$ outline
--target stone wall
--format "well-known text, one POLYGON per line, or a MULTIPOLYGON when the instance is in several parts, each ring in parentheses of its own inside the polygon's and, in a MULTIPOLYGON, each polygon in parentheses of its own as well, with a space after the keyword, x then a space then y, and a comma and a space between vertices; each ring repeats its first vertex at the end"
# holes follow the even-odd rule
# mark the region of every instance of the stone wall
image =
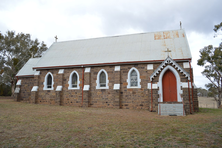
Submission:
POLYGON ((33 86, 34 82, 34 78, 32 77, 24 77, 20 78, 21 82, 20 91, 19 97, 21 102, 25 102, 29 103, 31 98, 31 90, 33 86))
POLYGON ((62 97, 62 105, 67 106, 81 106, 82 104, 82 68, 74 68, 76 69, 64 69, 64 76, 62 86, 63 86, 62 97), (68 83, 70 74, 74 71, 72 70, 74 70, 78 73, 79 77, 80 84, 79 85, 79 89, 74 89, 70 90, 68 89, 69 85, 68 83))
POLYGON ((115 90, 113 90, 114 80, 115 82, 115 77, 114 66, 105 66, 101 67, 92 67, 91 70, 91 75, 90 80, 91 78, 90 89, 91 87, 90 99, 91 103, 90 104, 91 107, 104 107, 113 108, 114 106, 115 94, 115 90), (96 84, 97 86, 96 79, 97 81, 97 76, 98 72, 102 69, 103 69, 107 72, 108 76, 109 84, 108 82, 109 89, 96 89, 96 84))
POLYGON ((147 68, 147 64, 137 64, 135 65, 127 65, 121 66, 121 87, 120 91, 121 93, 120 98, 121 96, 121 108, 132 109, 149 109, 149 99, 150 101, 148 94, 147 83, 149 82, 149 78, 147 68), (133 67, 135 68, 140 72, 140 76, 141 82, 140 81, 141 88, 127 88, 128 82, 127 84, 128 74, 129 70, 133 67))
MULTIPOLYGON (((121 65, 119 71, 115 70, 115 66, 98 66, 90 67, 90 72, 83 72, 87 68, 78 67, 74 68, 70 68, 64 69, 64 73, 59 73, 59 69, 41 70, 38 76, 35 75, 34 78, 22 78, 21 94, 22 100, 27 101, 33 96, 33 98, 31 102, 41 104, 55 105, 74 106, 81 107, 79 106, 90 107, 119 108, 128 109, 147 109, 150 111, 157 112, 158 108, 159 88, 152 88, 152 102, 151 99, 151 89, 147 88, 148 83, 151 83, 150 79, 150 75, 156 70, 161 63, 153 63, 153 69, 147 69, 147 64, 131 64, 121 65), (141 83, 140 81, 141 88, 127 88, 128 82, 127 82, 129 70, 134 67, 139 71, 140 75, 141 83), (102 68, 107 72, 108 76, 109 84, 108 82, 109 89, 97 89, 96 87, 97 83, 96 82, 98 73, 102 68), (74 70, 78 73, 79 79, 79 89, 68 89, 69 85, 68 83, 70 75, 74 70), (43 90, 44 85, 45 77, 48 72, 51 72, 54 81, 53 90, 43 90), (38 86, 38 92, 31 92, 32 86, 38 86), (83 90, 83 81, 85 85, 90 85, 89 90, 83 90), (114 89, 114 84, 120 84, 120 88, 115 90, 114 89), (57 86, 62 86, 62 91, 56 91, 57 86), (84 73, 84 80, 82 79, 84 73)), ((190 99, 189 101, 188 88, 182 88, 181 86, 183 100, 185 105, 184 106, 186 114, 193 112, 193 108, 198 111, 198 102, 195 91, 192 99, 192 89, 190 89, 190 99), (194 98, 194 108, 193 105, 193 100, 194 98)), ((188 82, 188 79, 181 72, 176 69, 176 70, 180 77, 180 82, 188 82)), ((154 77, 152 84, 158 85, 159 81, 159 74, 154 77)), ((184 70, 190 73, 190 68, 184 68, 184 70)), ((177 63, 183 68, 183 62, 177 63)))
POLYGON ((54 69, 52 70, 41 70, 41 71, 38 81, 39 82, 38 95, 36 102, 36 103, 41 104, 57 105, 55 100, 56 98, 56 92, 55 90, 58 84, 57 85, 56 81, 58 74, 58 69, 54 69), (45 75, 49 72, 51 72, 53 76, 54 83, 53 88, 55 89, 51 90, 43 90, 44 85, 43 84, 45 80, 45 75))

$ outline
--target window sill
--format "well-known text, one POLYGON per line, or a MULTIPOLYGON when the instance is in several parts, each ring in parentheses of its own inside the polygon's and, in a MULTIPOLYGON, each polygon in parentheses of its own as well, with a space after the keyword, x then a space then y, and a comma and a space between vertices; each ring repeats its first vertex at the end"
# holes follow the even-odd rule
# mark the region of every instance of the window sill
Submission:
POLYGON ((52 88, 43 88, 43 90, 55 90, 52 88))
POLYGON ((109 87, 96 87, 96 89, 109 89, 109 87))
POLYGON ((136 87, 127 87, 127 89, 135 89, 140 88, 138 89, 142 88, 138 86, 136 87))
POLYGON ((78 87, 76 88, 68 88, 68 90, 79 90, 81 88, 78 87))

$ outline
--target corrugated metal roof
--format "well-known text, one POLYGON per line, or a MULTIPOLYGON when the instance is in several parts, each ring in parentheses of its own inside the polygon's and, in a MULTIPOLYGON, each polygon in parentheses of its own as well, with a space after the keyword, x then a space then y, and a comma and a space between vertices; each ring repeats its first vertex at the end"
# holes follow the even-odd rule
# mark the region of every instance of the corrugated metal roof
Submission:
POLYGON ((33 58, 29 59, 25 65, 20 69, 16 76, 25 76, 34 75, 35 71, 34 69, 33 71, 33 68, 37 63, 40 59, 41 58, 33 58))
POLYGON ((164 60, 168 57, 168 53, 165 52, 168 47, 171 51, 169 54, 171 58, 174 59, 186 59, 191 58, 191 54, 185 32, 184 30, 175 30, 169 31, 156 32, 137 34, 118 36, 108 37, 89 39, 79 40, 60 42, 54 42, 44 55, 39 61, 34 68, 63 66, 76 65, 93 64, 108 63, 141 61, 164 60))

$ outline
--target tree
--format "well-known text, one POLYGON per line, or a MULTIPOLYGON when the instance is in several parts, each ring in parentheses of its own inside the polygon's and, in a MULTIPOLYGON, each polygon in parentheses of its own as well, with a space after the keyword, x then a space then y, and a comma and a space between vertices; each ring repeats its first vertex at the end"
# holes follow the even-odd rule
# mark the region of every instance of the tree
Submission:
POLYGON ((198 97, 199 96, 204 97, 208 97, 209 95, 209 94, 208 90, 204 89, 200 87, 201 88, 197 88, 198 97))
MULTIPOLYGON (((222 91, 222 43, 220 43, 219 47, 214 47, 211 45, 209 45, 200 50, 200 59, 199 59, 197 64, 200 66, 204 66, 205 70, 201 73, 205 76, 211 81, 211 83, 204 85, 208 88, 209 94, 209 95, 214 97, 214 98, 217 103, 218 107, 221 105, 222 91)), ((221 31, 222 25, 222 21, 220 24, 216 25, 215 26, 214 30, 216 34, 217 36, 218 34, 218 32, 221 31)))
POLYGON ((47 48, 46 44, 44 44, 44 42, 39 43, 38 39, 32 40, 31 39, 31 35, 29 34, 20 33, 16 34, 15 33, 14 31, 7 31, 5 35, 0 34, 0 68, 1 66, 0 73, 0 85, 3 84, 7 85, 11 87, 12 95, 14 95, 14 89, 16 80, 15 76, 16 74, 19 70, 32 56, 35 57, 40 57, 42 54, 47 48))

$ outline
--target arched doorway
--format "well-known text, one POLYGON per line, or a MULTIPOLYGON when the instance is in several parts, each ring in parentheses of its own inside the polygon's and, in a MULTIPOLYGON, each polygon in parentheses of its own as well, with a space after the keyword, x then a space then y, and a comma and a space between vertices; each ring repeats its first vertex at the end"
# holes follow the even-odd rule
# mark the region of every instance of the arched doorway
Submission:
POLYGON ((162 79, 163 95, 163 102, 177 102, 177 83, 176 78, 172 71, 171 70, 167 70, 164 74, 164 75, 162 79))

